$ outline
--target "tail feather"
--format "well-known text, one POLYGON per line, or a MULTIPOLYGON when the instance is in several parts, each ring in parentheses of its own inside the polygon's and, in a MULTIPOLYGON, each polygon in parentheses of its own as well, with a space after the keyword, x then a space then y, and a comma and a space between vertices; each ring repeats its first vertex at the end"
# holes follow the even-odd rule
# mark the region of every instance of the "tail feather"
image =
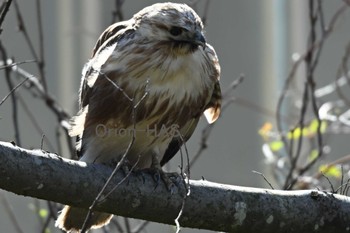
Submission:
MULTIPOLYGON (((56 221, 55 226, 70 233, 79 233, 83 225, 88 212, 86 209, 79 208, 67 206, 65 206, 58 217, 56 221)), ((109 222, 113 216, 113 215, 105 213, 97 212, 93 212, 89 221, 87 224, 87 229, 94 228, 98 228, 103 226, 109 223, 109 222)))

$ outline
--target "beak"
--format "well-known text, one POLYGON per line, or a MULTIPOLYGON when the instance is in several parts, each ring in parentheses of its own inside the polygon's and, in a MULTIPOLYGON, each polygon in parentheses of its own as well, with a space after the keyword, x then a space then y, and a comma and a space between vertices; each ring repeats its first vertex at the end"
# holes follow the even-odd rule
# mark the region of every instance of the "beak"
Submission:
POLYGON ((202 46, 203 49, 205 49, 206 45, 206 41, 204 35, 200 32, 196 32, 195 37, 194 35, 194 40, 193 40, 196 45, 202 46))

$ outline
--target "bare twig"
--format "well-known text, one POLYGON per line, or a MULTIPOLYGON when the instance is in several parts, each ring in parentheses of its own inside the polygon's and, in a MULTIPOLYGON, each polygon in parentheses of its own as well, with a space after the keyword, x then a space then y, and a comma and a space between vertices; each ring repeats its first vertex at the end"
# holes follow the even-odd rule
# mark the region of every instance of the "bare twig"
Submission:
POLYGON ((343 183, 341 183, 340 187, 335 191, 338 192, 340 188, 340 194, 345 195, 347 195, 346 191, 348 188, 349 183, 350 185, 350 178, 348 178, 347 182, 343 183))
MULTIPOLYGON (((327 164, 323 172, 327 172, 328 170, 329 169, 334 166, 339 164, 343 164, 350 163, 350 154, 346 155, 327 164)), ((312 176, 316 179, 319 179, 322 175, 322 173, 318 171, 317 173, 312 176)))
MULTIPOLYGON (((29 118, 32 123, 34 127, 37 131, 39 135, 44 135, 45 133, 40 124, 27 105, 27 104, 23 99, 22 97, 18 92, 17 96, 18 100, 21 105, 22 109, 26 112, 26 116, 29 118)), ((58 154, 60 154, 60 151, 55 150, 55 148, 51 142, 48 137, 44 137, 44 141, 48 147, 49 150, 52 151, 57 151, 58 154)))
POLYGON ((112 218, 111 223, 117 228, 117 232, 120 233, 124 233, 124 230, 119 222, 114 218, 112 218))
POLYGON ((349 106, 350 106, 350 101, 342 91, 339 84, 341 82, 339 82, 341 77, 344 77, 344 84, 346 84, 350 85, 350 76, 347 65, 347 61, 349 60, 350 54, 350 41, 349 41, 346 47, 345 52, 343 56, 341 64, 338 69, 337 73, 336 88, 337 93, 344 102, 349 106), (343 74, 343 76, 340 75, 343 74))
POLYGON ((36 52, 34 48, 34 46, 30 38, 24 23, 25 22, 23 18, 20 10, 19 7, 17 0, 14 0, 14 3, 17 20, 18 25, 18 29, 22 32, 26 42, 29 48, 31 53, 34 58, 34 60, 39 61, 39 59, 36 52))
POLYGON ((40 148, 42 151, 43 149, 44 144, 45 134, 43 134, 41 139, 40 148))
POLYGON ((124 17, 122 7, 124 3, 124 0, 115 0, 115 8, 112 12, 112 24, 117 22, 125 20, 124 19, 124 17))
POLYGON ((299 67, 304 61, 309 54, 311 50, 315 50, 319 48, 323 43, 329 37, 333 31, 336 23, 342 14, 349 8, 350 0, 344 0, 344 4, 338 9, 331 19, 329 24, 323 34, 321 38, 308 47, 308 50, 302 55, 299 58, 293 65, 291 70, 286 80, 281 94, 278 100, 276 114, 277 127, 278 131, 281 136, 281 139, 284 143, 284 147, 287 152, 290 150, 289 147, 290 146, 287 140, 283 131, 281 116, 282 105, 287 94, 291 82, 295 76, 296 71, 299 67))
MULTIPOLYGON (((131 102, 133 102, 133 98, 131 97, 125 92, 123 88, 122 88, 112 80, 105 74, 101 72, 100 71, 100 75, 101 75, 105 78, 106 78, 108 82, 109 82, 116 88, 123 93, 124 96, 131 102)), ((147 80, 147 84, 148 86, 148 82, 147 80)))
POLYGON ((190 162, 189 164, 189 168, 190 166, 191 168, 198 159, 201 155, 204 150, 207 149, 207 141, 211 132, 212 128, 213 128, 213 124, 209 124, 202 130, 201 137, 200 146, 197 152, 190 162))
POLYGON ((324 178, 326 178, 326 179, 328 182, 331 188, 332 192, 332 193, 336 193, 333 185, 327 176, 323 173, 321 173, 324 178))
POLYGON ((119 182, 106 194, 102 197, 100 198, 99 203, 102 202, 107 199, 109 195, 111 195, 112 192, 120 185, 128 179, 128 178, 134 170, 138 164, 139 160, 140 160, 140 156, 139 155, 138 159, 128 172, 123 179, 119 182))
POLYGON ((41 7, 41 0, 36 0, 37 18, 38 25, 39 43, 39 53, 38 55, 39 59, 37 65, 38 63, 38 67, 40 79, 41 80, 45 91, 47 92, 47 85, 46 78, 44 72, 45 63, 44 54, 44 42, 42 18, 41 7))
POLYGON ((310 33, 309 44, 307 52, 298 60, 294 64, 285 83, 283 91, 278 101, 276 118, 279 133, 284 144, 284 148, 288 153, 291 163, 291 167, 285 181, 284 188, 292 188, 297 181, 297 177, 293 177, 292 175, 295 170, 298 160, 299 160, 303 141, 303 137, 298 137, 296 152, 294 154, 290 144, 294 141, 293 137, 291 138, 291 142, 288 143, 285 136, 282 132, 280 113, 282 104, 286 95, 290 83, 293 78, 297 68, 302 63, 300 62, 305 61, 307 68, 307 74, 302 101, 302 106, 300 112, 300 117, 298 123, 297 128, 302 129, 304 128, 304 121, 309 100, 311 96, 311 105, 314 115, 318 122, 317 132, 318 156, 313 160, 308 163, 302 168, 299 170, 298 175, 302 175, 304 173, 317 162, 323 153, 323 143, 321 131, 321 120, 319 116, 315 92, 316 83, 313 77, 314 71, 317 66, 325 40, 326 40, 333 30, 335 26, 336 21, 345 10, 348 9, 348 1, 345 1, 345 4, 339 8, 330 21, 328 28, 325 28, 324 24, 322 4, 318 4, 318 8, 314 6, 315 0, 309 0, 309 5, 310 33), (317 41, 316 34, 316 23, 319 18, 321 22, 322 32, 321 38, 317 41))
POLYGON ((322 87, 318 88, 315 92, 315 96, 318 98, 320 98, 333 93, 338 89, 343 86, 347 84, 348 82, 347 80, 350 74, 350 73, 349 69, 348 71, 344 71, 345 73, 345 75, 339 76, 336 77, 336 80, 322 87))
POLYGON ((222 97, 224 100, 228 99, 231 95, 233 90, 234 90, 244 81, 245 77, 245 75, 244 74, 240 74, 237 79, 236 79, 232 82, 231 83, 227 89, 223 92, 222 97))
POLYGON ((0 10, 3 10, 1 11, 0 20, 0 35, 2 32, 2 25, 7 14, 9 9, 12 2, 12 0, 6 0, 4 7, 0 10))
POLYGON ((46 81, 44 75, 44 54, 43 29, 41 15, 41 7, 40 0, 37 0, 36 4, 37 6, 37 11, 39 30, 39 56, 38 54, 35 50, 34 45, 31 39, 30 38, 29 34, 25 25, 25 20, 24 20, 18 4, 16 0, 14 2, 14 3, 17 20, 19 30, 21 31, 23 35, 31 53, 35 60, 38 62, 39 78, 43 88, 43 90, 46 94, 47 90, 47 86, 46 81))
POLYGON ((26 89, 29 89, 31 93, 35 94, 34 96, 38 97, 43 100, 49 109, 53 111, 57 118, 60 125, 65 131, 65 135, 67 142, 68 147, 70 154, 74 154, 73 144, 69 135, 68 136, 68 131, 70 126, 68 122, 70 118, 69 114, 61 107, 53 96, 48 93, 40 82, 38 78, 25 70, 21 68, 16 65, 12 65, 13 63, 12 59, 7 59, 5 64, 7 64, 11 69, 11 71, 17 74, 21 77, 28 80, 31 85, 26 89))
POLYGON ((272 185, 268 180, 263 173, 259 172, 253 170, 252 172, 258 174, 263 177, 263 179, 267 182, 270 187, 270 188, 274 190, 273 186, 272 185))
POLYGON ((149 221, 143 221, 143 222, 139 224, 139 225, 135 227, 136 228, 131 231, 134 233, 140 233, 143 229, 144 231, 144 229, 149 223, 149 221))
POLYGON ((340 187, 336 190, 336 194, 340 188, 340 193, 341 195, 343 191, 342 188, 343 190, 344 178, 344 169, 342 165, 341 166, 341 178, 340 185, 341 183, 340 187))
MULTIPOLYGON (((46 93, 44 88, 37 77, 31 74, 25 70, 21 68, 16 65, 12 65, 10 66, 12 71, 18 74, 25 79, 28 79, 31 85, 29 88, 33 88, 34 90, 38 92, 39 96, 46 104, 55 114, 60 122, 63 129, 68 130, 67 124, 63 121, 67 121, 70 119, 70 115, 56 102, 55 97, 52 96, 48 93, 46 93)), ((7 59, 7 64, 12 64, 13 62, 10 58, 8 61, 7 59)))
POLYGON ((126 233, 131 233, 131 230, 130 223, 128 218, 124 218, 124 224, 126 229, 126 233))
MULTIPOLYGON (((20 134, 18 116, 18 111, 17 100, 15 96, 15 94, 13 90, 17 89, 20 85, 16 87, 14 87, 10 76, 11 76, 10 70, 9 68, 5 68, 5 78, 10 92, 12 107, 12 115, 14 131, 14 136, 17 144, 20 145, 21 145, 20 134)), ((1 41, 0 42, 0 50, 2 54, 2 59, 5 61, 8 59, 6 50, 1 41)))
POLYGON ((183 197, 181 208, 176 218, 175 219, 176 229, 176 233, 179 233, 181 230, 181 226, 179 221, 181 217, 185 207, 187 197, 189 197, 191 192, 190 187, 189 181, 190 177, 190 164, 188 151, 186 145, 186 143, 180 131, 178 129, 177 134, 178 135, 179 135, 181 140, 182 140, 186 155, 187 163, 185 171, 183 171, 183 157, 182 150, 180 150, 181 156, 181 173, 180 173, 182 180, 184 183, 186 188, 186 192, 183 197))
MULTIPOLYGON (((206 127, 202 129, 200 146, 198 150, 195 155, 189 163, 188 168, 192 167, 194 164, 199 158, 205 149, 207 149, 207 141, 215 124, 214 122, 214 124, 210 124, 206 125, 206 127)), ((231 97, 231 93, 242 83, 245 77, 244 74, 240 74, 238 78, 231 83, 227 89, 223 93, 223 104, 221 112, 222 114, 226 108, 234 101, 231 97)))
MULTIPOLYGON (((317 66, 313 66, 314 50, 309 50, 306 55, 305 60, 307 67, 307 80, 304 85, 304 88, 302 102, 302 106, 300 112, 300 116, 298 124, 296 127, 303 129, 304 127, 304 122, 306 114, 308 103, 309 105, 309 92, 311 92, 310 87, 315 85, 313 78, 314 68, 317 66)), ((294 156, 291 150, 289 156, 291 161, 291 166, 284 185, 283 188, 285 189, 289 188, 289 189, 293 187, 290 181, 294 178, 292 176, 295 169, 300 156, 303 142, 303 137, 299 137, 297 143, 297 148, 294 156)), ((309 10, 310 32, 310 39, 309 44, 314 44, 316 40, 316 30, 317 14, 314 14, 314 0, 309 0, 309 10)), ((289 149, 292 150, 294 148, 292 147, 289 149)), ((290 139, 294 141, 293 137, 290 139)))
POLYGON ((209 0, 206 0, 204 8, 204 10, 203 14, 201 18, 204 25, 205 25, 207 24, 208 14, 210 2, 209 0))
POLYGON ((28 81, 28 78, 27 78, 23 80, 18 84, 14 87, 12 89, 0 102, 0 106, 5 102, 7 98, 11 96, 17 89, 27 81, 28 81))
POLYGON ((0 61, 0 70, 13 67, 14 66, 16 66, 24 64, 36 62, 35 60, 28 60, 17 62, 13 62, 11 61, 13 60, 9 59, 6 61, 0 61), (10 62, 10 64, 6 64, 6 62, 10 62))

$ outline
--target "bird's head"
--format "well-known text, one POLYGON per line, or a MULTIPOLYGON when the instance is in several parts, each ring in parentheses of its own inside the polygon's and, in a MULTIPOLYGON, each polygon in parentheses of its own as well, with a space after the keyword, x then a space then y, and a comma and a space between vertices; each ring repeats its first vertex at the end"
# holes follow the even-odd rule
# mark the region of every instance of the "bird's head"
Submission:
POLYGON ((174 48, 183 51, 181 52, 192 51, 198 48, 198 46, 205 48, 206 42, 203 32, 203 24, 200 18, 193 9, 185 4, 167 3, 158 3, 145 8, 136 14, 134 16, 135 24, 142 35, 145 37, 146 41, 158 42, 170 45, 174 48))

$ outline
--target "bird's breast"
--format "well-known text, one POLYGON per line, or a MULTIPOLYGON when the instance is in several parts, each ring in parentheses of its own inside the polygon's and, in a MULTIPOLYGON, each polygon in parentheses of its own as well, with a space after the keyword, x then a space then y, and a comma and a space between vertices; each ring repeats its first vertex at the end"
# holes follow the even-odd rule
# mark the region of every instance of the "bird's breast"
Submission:
POLYGON ((143 153, 158 148, 159 153, 164 153, 173 136, 180 132, 187 132, 188 123, 200 117, 211 95, 214 85, 206 68, 206 60, 202 50, 197 49, 194 53, 178 56, 167 54, 157 50, 147 56, 143 53, 124 54, 120 52, 113 52, 106 63, 100 70, 100 75, 96 82, 96 101, 90 100, 90 106, 87 121, 93 134, 98 136, 89 138, 90 144, 95 145, 83 158, 88 160, 89 154, 107 154, 104 158, 114 156, 108 151, 113 151, 113 148, 119 148, 122 153, 129 145, 132 136, 135 136, 132 154, 143 153), (104 112, 98 111, 105 108, 104 112))

